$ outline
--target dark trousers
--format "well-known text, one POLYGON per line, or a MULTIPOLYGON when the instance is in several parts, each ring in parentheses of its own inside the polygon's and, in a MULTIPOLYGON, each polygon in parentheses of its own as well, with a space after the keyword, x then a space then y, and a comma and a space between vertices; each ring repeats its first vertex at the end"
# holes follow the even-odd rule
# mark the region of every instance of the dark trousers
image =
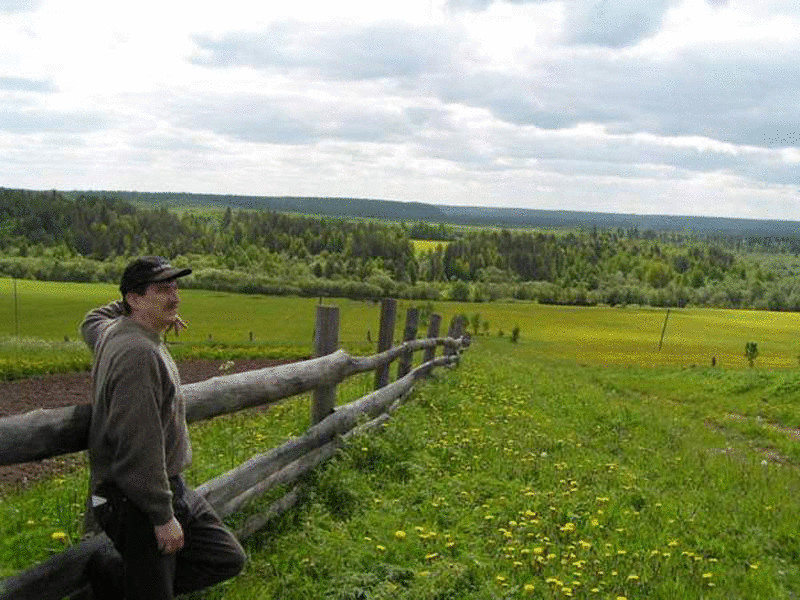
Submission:
POLYGON ((149 518, 130 501, 117 491, 102 490, 108 502, 94 509, 94 516, 114 544, 120 556, 106 557, 99 577, 93 577, 92 585, 95 599, 168 600, 175 595, 201 589, 232 577, 240 572, 246 559, 245 552, 230 530, 223 525, 214 510, 202 496, 178 482, 178 486, 172 485, 175 495, 173 503, 175 515, 183 528, 185 545, 176 553, 164 555, 158 549, 153 526, 149 518))

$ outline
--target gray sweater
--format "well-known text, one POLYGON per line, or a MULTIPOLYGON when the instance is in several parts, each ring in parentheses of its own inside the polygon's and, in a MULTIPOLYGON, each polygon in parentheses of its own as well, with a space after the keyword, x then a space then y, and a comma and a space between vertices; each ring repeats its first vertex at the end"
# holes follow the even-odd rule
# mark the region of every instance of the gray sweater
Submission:
POLYGON ((103 482, 112 482, 149 517, 154 525, 161 525, 173 518, 172 495, 168 478, 179 474, 191 463, 191 449, 185 417, 185 408, 177 367, 158 334, 145 328, 124 314, 121 301, 88 312, 81 326, 81 334, 94 355, 92 375, 93 405, 89 436, 90 484, 92 492, 103 482))

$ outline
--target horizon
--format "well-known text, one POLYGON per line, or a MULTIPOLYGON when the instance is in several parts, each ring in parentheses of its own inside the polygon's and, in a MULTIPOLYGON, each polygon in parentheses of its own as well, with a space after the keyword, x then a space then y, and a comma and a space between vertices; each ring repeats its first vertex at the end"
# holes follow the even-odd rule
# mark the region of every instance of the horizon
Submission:
POLYGON ((800 121, 795 100, 800 94, 800 6, 776 0, 753 3, 739 0, 413 0, 403 3, 297 1, 288 6, 232 0, 223 7, 205 2, 143 0, 135 5, 106 4, 97 0, 8 0, 0 5, 0 35, 6 41, 0 59, 0 181, 22 189, 191 190, 183 193, 254 196, 369 198, 440 205, 634 215, 800 221, 800 121))
MULTIPOLYGON (((628 213, 601 211, 548 208, 533 208, 504 206, 500 205, 492 206, 448 204, 436 204, 420 200, 400 200, 384 198, 373 198, 346 196, 301 196, 282 194, 270 195, 248 194, 235 194, 175 191, 157 192, 137 190, 79 189, 37 189, 23 189, 28 192, 44 192, 104 194, 130 193, 148 195, 186 195, 209 196, 268 199, 289 199, 350 200, 384 202, 406 204, 416 204, 435 207, 446 206, 450 208, 473 210, 487 209, 494 210, 543 212, 547 213, 590 214, 626 217, 662 217, 672 219, 702 219, 740 221, 749 221, 787 223, 796 223, 800 224, 800 220, 750 217, 734 217, 711 215, 670 214, 660 213, 628 213)), ((24 188, 10 188, 0 185, 0 189, 22 189, 24 188)))

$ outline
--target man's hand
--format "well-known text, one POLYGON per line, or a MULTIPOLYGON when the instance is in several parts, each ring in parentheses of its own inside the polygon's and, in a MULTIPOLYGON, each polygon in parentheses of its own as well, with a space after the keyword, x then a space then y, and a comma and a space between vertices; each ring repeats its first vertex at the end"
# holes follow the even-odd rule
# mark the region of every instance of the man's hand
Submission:
POLYGON ((188 323, 181 318, 180 316, 176 316, 174 321, 170 324, 165 333, 168 333, 173 330, 177 338, 180 332, 181 331, 188 328, 188 323))
POLYGON ((181 549, 184 543, 184 536, 182 527, 175 517, 173 516, 171 520, 164 524, 154 527, 155 535, 159 551, 165 554, 171 554, 181 549))

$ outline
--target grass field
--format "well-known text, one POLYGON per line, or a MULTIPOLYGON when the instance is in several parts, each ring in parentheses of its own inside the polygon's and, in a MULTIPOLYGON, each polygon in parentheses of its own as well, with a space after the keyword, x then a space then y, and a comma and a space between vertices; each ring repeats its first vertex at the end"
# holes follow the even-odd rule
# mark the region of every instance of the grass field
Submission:
MULTIPOLYGON (((737 311, 671 310, 662 351, 656 350, 666 312, 641 309, 572 308, 517 304, 462 305, 443 303, 435 306, 444 315, 479 312, 490 324, 490 336, 478 336, 456 370, 440 371, 418 389, 379 436, 361 437, 307 482, 305 502, 247 543, 250 562, 240 578, 192 597, 196 600, 306 599, 345 600, 359 599, 620 598, 796 598, 800 593, 800 555, 795 518, 800 510, 798 429, 800 425, 797 320, 794 314, 737 311), (751 370, 744 357, 744 343, 756 340, 762 353, 751 370), (507 334, 517 324, 521 330, 520 342, 512 345, 507 334)), ((78 540, 86 474, 81 465, 60 477, 19 492, 5 490, 0 498, 0 577, 15 572, 78 540)), ((196 460, 188 475, 194 485, 306 429, 309 405, 306 397, 266 412, 252 411, 191 426, 196 460)), ((274 298, 256 299, 186 290, 184 314, 193 322, 190 340, 200 344, 222 314, 232 321, 215 336, 235 342, 252 330, 270 332, 282 344, 310 339, 314 301, 274 298)), ((342 309, 342 339, 358 340, 377 327, 378 306, 337 300, 342 309)), ((77 321, 89 306, 114 298, 113 289, 90 286, 59 294, 81 298, 77 321)), ((340 403, 367 393, 371 378, 363 375, 340 388, 340 403)), ((37 285, 41 303, 56 289, 37 285)))
MULTIPOLYGON (((747 341, 757 342, 760 353, 755 365, 762 368, 791 368, 797 366, 800 353, 800 313, 702 309, 671 309, 661 350, 659 344, 666 314, 665 310, 646 308, 568 307, 518 303, 464 303, 442 302, 433 304, 447 324, 454 314, 479 315, 489 323, 490 336, 509 335, 514 326, 520 326, 521 339, 535 347, 539 355, 575 361, 580 364, 656 366, 675 365, 710 365, 712 360, 726 368, 747 368, 744 350, 747 341)), ((295 356, 311 351, 316 298, 274 297, 183 289, 181 313, 191 326, 179 338, 175 353, 209 350, 209 341, 244 353, 285 352, 295 356)), ((22 337, 48 341, 54 356, 84 352, 80 345, 58 345, 67 338, 74 343, 80 321, 89 309, 119 297, 114 285, 17 281, 17 315, 16 319, 11 280, 0 278, 0 364, 10 364, 27 354, 15 348, 13 336, 17 329, 22 337)), ((349 351, 368 352, 367 340, 377 341, 380 308, 377 303, 339 299, 324 299, 325 303, 340 306, 341 342, 349 351)), ((401 339, 405 310, 416 303, 400 301, 395 339, 401 339)), ((40 350, 40 360, 44 365, 46 349, 40 350)), ((28 340, 28 347, 37 345, 28 340)))
POLYGON ((417 239, 411 241, 414 248, 415 254, 420 255, 425 252, 433 251, 440 245, 444 250, 450 242, 441 240, 415 240, 417 239))

